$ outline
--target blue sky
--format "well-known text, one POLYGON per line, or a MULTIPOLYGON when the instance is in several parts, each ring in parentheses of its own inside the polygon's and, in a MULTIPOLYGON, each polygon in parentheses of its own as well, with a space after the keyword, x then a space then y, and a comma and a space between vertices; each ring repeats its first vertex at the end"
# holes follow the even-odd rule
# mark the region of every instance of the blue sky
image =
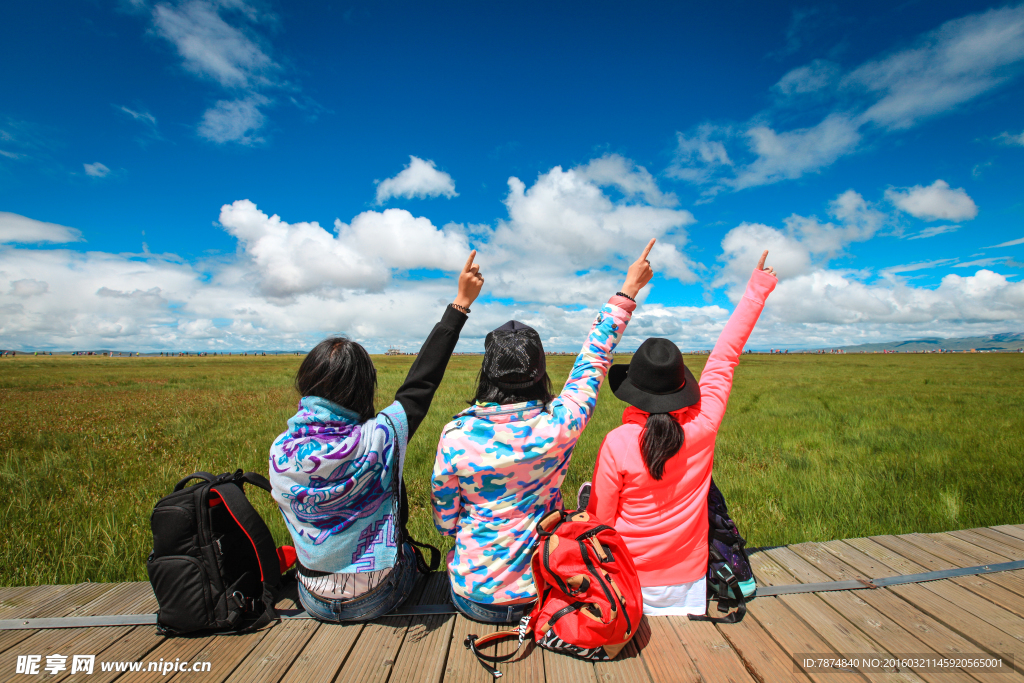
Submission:
POLYGON ((659 238, 651 260, 658 274, 628 332, 627 349, 648 336, 669 336, 686 349, 712 346, 763 247, 781 276, 751 346, 815 347, 926 336, 962 336, 1022 330, 1024 246, 1024 5, 947 2, 794 4, 738 3, 701 7, 664 3, 421 4, 263 3, 245 0, 8 2, 0 29, 0 347, 230 350, 309 347, 328 333, 346 333, 374 350, 416 347, 452 294, 451 273, 475 247, 488 282, 460 346, 479 350, 485 331, 513 317, 538 327, 550 349, 578 347, 597 305, 615 290, 627 265, 650 236, 659 238))

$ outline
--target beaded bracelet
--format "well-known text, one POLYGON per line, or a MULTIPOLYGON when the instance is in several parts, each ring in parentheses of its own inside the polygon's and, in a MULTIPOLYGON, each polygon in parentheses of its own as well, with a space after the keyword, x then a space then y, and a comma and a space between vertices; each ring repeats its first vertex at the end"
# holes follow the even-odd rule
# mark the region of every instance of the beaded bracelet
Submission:
POLYGON ((617 296, 621 296, 630 300, 636 303, 636 301, 634 297, 628 295, 623 292, 620 291, 615 293, 617 296))
POLYGON ((470 308, 466 307, 453 303, 451 303, 450 306, 463 313, 469 316, 470 312, 470 308))

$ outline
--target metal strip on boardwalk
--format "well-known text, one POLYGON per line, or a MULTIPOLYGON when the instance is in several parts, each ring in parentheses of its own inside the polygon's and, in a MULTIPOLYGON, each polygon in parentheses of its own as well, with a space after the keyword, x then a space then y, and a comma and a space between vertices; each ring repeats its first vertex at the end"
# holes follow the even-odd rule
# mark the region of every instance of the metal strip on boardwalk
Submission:
POLYGON ((831 582, 759 587, 756 596, 767 596, 881 588, 886 586, 925 582, 970 575, 975 575, 1024 569, 1024 560, 1010 562, 959 568, 905 575, 901 575, 865 580, 850 580, 831 582))
MULTIPOLYGON (((157 625, 157 615, 152 613, 136 615, 113 615, 82 617, 44 618, 33 618, 0 620, 0 630, 26 630, 112 626, 147 625, 157 625)), ((450 604, 419 605, 402 608, 390 613, 385 617, 418 616, 455 613, 455 608, 450 604)), ((282 619, 312 619, 304 610, 291 613, 281 610, 282 619)))
MULTIPOLYGON (((755 596, 765 597, 783 595, 882 588, 888 586, 932 581, 950 578, 1024 569, 1024 560, 1017 561, 879 578, 868 580, 856 580, 759 587, 755 596)), ((0 630, 24 630, 134 625, 156 625, 157 614, 136 615, 114 615, 83 617, 33 618, 0 620, 0 630)), ((450 604, 403 606, 385 617, 418 616, 455 613, 455 608, 450 604)), ((305 611, 292 613, 282 612, 282 619, 312 619, 305 611)))

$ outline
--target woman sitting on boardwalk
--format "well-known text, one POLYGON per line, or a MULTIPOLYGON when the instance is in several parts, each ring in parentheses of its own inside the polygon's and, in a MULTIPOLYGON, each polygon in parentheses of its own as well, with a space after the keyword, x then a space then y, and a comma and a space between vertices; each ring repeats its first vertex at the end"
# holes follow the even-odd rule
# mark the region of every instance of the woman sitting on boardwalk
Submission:
POLYGON ((568 468, 573 448, 594 410, 599 388, 612 361, 612 354, 636 306, 635 297, 654 275, 647 257, 654 243, 652 239, 638 260, 630 266, 623 288, 601 309, 560 396, 552 397, 541 339, 534 329, 513 320, 488 334, 474 403, 445 427, 438 448, 432 478, 434 522, 441 532, 455 537, 455 547, 448 559, 453 602, 458 610, 471 619, 491 623, 516 623, 537 598, 530 563, 539 520, 548 512, 561 506, 560 487, 568 468))
POLYGON ((400 605, 412 591, 417 577, 417 562, 412 546, 402 538, 397 502, 407 444, 426 414, 469 313, 469 308, 481 290, 483 279, 474 263, 474 250, 458 278, 458 295, 428 336, 392 404, 375 416, 376 369, 363 346, 339 336, 326 339, 311 351, 298 370, 295 384, 301 396, 298 413, 288 421, 288 429, 276 439, 270 450, 270 476, 274 497, 287 523, 298 555, 299 598, 309 614, 323 621, 359 621, 377 618, 400 605))
MULTIPOLYGON (((616 528, 632 554, 642 588, 645 615, 703 614, 706 607, 705 576, 708 564, 708 493, 711 480, 716 433, 724 415, 736 364, 767 298, 777 283, 773 268, 765 268, 766 250, 743 295, 706 363, 698 386, 675 344, 666 339, 650 338, 640 346, 629 365, 615 365, 609 371, 609 384, 614 394, 631 405, 623 413, 623 425, 608 433, 599 452, 588 502, 580 504, 598 519, 616 528)), ((586 483, 581 489, 581 500, 588 496, 586 483)))

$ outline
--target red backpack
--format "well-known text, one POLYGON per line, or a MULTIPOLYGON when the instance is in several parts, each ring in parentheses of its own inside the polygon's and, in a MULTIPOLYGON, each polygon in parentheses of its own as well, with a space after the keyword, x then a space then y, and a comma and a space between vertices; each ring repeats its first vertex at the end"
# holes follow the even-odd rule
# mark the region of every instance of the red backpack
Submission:
POLYGON ((516 631, 497 632, 478 639, 476 635, 469 635, 464 643, 496 678, 502 674, 487 664, 508 661, 519 651, 503 656, 482 655, 480 648, 517 635, 520 646, 530 632, 538 645, 546 649, 592 661, 607 661, 615 658, 635 635, 642 615, 642 595, 637 572, 624 542, 614 528, 600 523, 583 510, 569 512, 557 510, 542 519, 538 527, 539 543, 531 561, 539 601, 516 631))

